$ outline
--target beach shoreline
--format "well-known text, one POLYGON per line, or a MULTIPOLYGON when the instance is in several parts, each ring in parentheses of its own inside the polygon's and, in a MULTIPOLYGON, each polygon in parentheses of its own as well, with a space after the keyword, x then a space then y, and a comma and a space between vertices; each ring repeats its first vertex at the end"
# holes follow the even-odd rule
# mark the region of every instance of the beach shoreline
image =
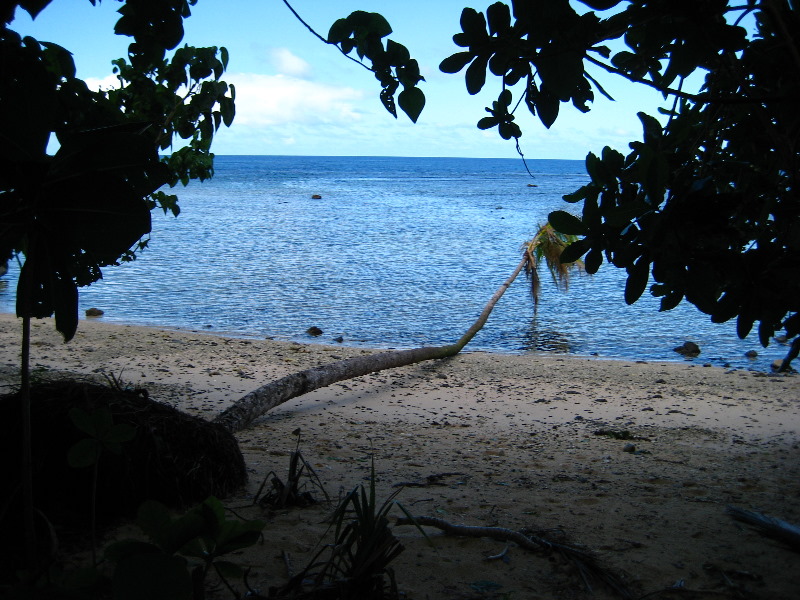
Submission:
MULTIPOLYGON (((232 503, 245 507, 268 472, 284 472, 300 428, 302 453, 313 465, 333 497, 366 480, 373 452, 382 495, 390 493, 398 483, 419 483, 403 490, 400 501, 415 514, 437 516, 462 524, 560 528, 573 540, 599 551, 606 562, 643 594, 684 580, 686 588, 733 592, 730 581, 755 598, 795 598, 800 588, 794 574, 797 556, 734 522, 724 511, 729 504, 756 509, 794 523, 800 522, 800 378, 678 362, 633 362, 588 358, 468 352, 446 359, 375 373, 320 389, 276 408, 237 436, 250 472, 250 485, 232 503)), ((49 319, 33 321, 31 365, 34 378, 68 373, 102 379, 105 374, 146 389, 153 398, 209 420, 250 390, 289 373, 369 352, 362 348, 222 337, 216 334, 103 323, 102 319, 82 319, 74 340, 65 345, 49 319)), ((483 560, 504 550, 501 543, 483 539, 458 539, 432 532, 437 548, 431 549, 413 527, 396 529, 406 549, 395 565, 399 586, 411 599, 492 597, 475 595, 473 582, 488 580, 523 598, 583 598, 579 585, 557 564, 513 548, 509 562, 483 560)), ((299 566, 325 530, 320 521, 327 508, 269 514, 270 550, 243 556, 255 569, 251 580, 273 586, 287 574, 279 550, 290 552, 299 566)), ((19 319, 0 313, 0 384, 3 392, 14 389, 19 359, 19 319)), ((252 506, 244 511, 251 516, 262 509, 252 506)))

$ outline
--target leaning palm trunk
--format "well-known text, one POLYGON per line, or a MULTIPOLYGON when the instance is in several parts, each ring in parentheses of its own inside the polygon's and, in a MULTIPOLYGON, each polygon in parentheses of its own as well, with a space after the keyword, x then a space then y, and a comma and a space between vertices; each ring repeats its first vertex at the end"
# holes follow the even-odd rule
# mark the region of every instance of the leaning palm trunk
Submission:
POLYGON ((526 253, 512 274, 498 289, 486 305, 478 319, 458 341, 450 345, 434 347, 424 347, 399 351, 389 351, 347 359, 309 369, 289 375, 258 388, 250 392, 216 417, 214 421, 234 433, 245 429, 258 418, 270 410, 294 398, 315 390, 335 383, 371 373, 410 365, 429 360, 446 358, 458 354, 483 327, 494 307, 528 262, 529 256, 526 253))
POLYGON ((550 223, 540 227, 535 237, 522 246, 522 259, 512 274, 498 289, 486 305, 478 319, 457 342, 444 346, 418 348, 400 351, 389 351, 347 359, 309 369, 289 375, 253 390, 217 416, 214 421, 233 433, 243 430, 268 411, 294 398, 335 383, 376 372, 419 363, 430 360, 447 358, 458 354, 483 327, 496 304, 523 269, 531 280, 534 303, 538 303, 539 267, 543 260, 559 288, 566 289, 570 269, 582 270, 582 262, 562 264, 560 260, 561 253, 576 237, 555 232, 550 223))

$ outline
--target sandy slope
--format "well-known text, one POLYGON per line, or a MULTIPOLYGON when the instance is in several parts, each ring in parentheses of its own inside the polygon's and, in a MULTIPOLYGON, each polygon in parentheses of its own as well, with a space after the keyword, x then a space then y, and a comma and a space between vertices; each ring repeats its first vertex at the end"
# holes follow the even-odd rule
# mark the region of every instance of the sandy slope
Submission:
MULTIPOLYGON (((253 496, 269 470, 284 473, 297 438, 290 432, 301 428, 301 448, 333 498, 366 481, 374 448, 380 495, 389 495, 399 483, 409 483, 398 498, 414 514, 441 517, 453 523, 547 530, 598 551, 605 564, 622 574, 640 596, 678 584, 687 589, 713 591, 709 597, 789 599, 800 597, 799 556, 739 525, 724 513, 727 504, 756 509, 800 524, 800 377, 723 370, 690 363, 637 363, 569 358, 466 353, 452 359, 384 372, 338 384, 283 404, 238 437, 251 472, 250 489, 227 502, 244 515, 269 519, 264 543, 239 557, 253 566, 252 582, 265 588, 286 580, 285 551, 299 570, 327 526, 319 523, 331 508, 324 505, 269 514, 251 505, 253 496), (636 439, 623 440, 596 433, 604 431, 627 432, 636 439)), ((146 387, 154 398, 209 418, 261 383, 296 370, 364 352, 358 349, 257 340, 228 339, 205 334, 111 325, 82 320, 75 340, 65 346, 48 321, 35 322, 32 362, 35 372, 113 373, 128 382, 146 387)), ((506 544, 492 540, 446 537, 431 528, 432 548, 413 526, 394 529, 407 548, 394 565, 399 585, 409 598, 582 598, 585 594, 573 571, 561 561, 511 546, 503 559, 486 560, 502 552, 506 544)), ((18 322, 11 315, 0 315, 0 382, 11 387, 18 354, 18 322)), ((607 597, 601 587, 593 597, 607 597)))

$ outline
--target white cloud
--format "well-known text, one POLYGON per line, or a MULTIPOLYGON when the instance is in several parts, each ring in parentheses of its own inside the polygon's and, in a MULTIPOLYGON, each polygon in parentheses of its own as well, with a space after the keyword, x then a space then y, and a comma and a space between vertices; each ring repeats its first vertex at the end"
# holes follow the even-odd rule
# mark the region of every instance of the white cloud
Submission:
POLYGON ((303 59, 296 55, 286 48, 274 48, 270 50, 270 59, 274 68, 281 74, 293 77, 304 78, 309 76, 312 70, 311 65, 303 59))
POLYGON ((236 85, 236 118, 234 127, 245 125, 252 126, 271 126, 293 122, 300 123, 312 123, 351 122, 361 119, 356 105, 363 99, 363 93, 356 89, 317 83, 284 75, 232 74, 225 77, 226 82, 236 85))
POLYGON ((88 88, 95 91, 112 89, 113 88, 120 88, 120 82, 116 75, 110 74, 102 78, 96 78, 90 77, 85 79, 88 88))

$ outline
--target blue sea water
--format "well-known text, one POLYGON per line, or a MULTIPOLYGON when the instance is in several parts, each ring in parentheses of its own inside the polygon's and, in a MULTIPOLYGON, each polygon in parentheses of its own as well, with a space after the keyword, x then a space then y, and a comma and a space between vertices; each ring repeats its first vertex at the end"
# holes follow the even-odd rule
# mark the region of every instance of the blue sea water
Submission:
MULTIPOLYGON (((246 337, 264 337, 328 343, 341 336, 344 344, 384 348, 402 348, 449 343, 459 338, 518 264, 521 244, 531 238, 551 210, 569 208, 560 198, 586 182, 582 161, 528 160, 529 175, 521 160, 503 159, 260 156, 218 156, 213 180, 178 190, 182 212, 178 219, 154 213, 151 245, 136 261, 104 270, 104 279, 80 292, 81 311, 93 306, 105 310, 105 321, 192 329, 246 337), (315 339, 304 332, 313 325, 325 332, 315 339)), ((699 344, 703 352, 696 362, 767 370, 772 360, 783 357, 786 348, 774 344, 763 350, 754 336, 739 341, 732 323, 715 325, 688 303, 666 313, 658 313, 658 301, 647 294, 633 307, 623 303, 625 274, 605 264, 597 275, 574 277, 567 293, 557 290, 544 269, 540 309, 535 313, 524 277, 513 284, 467 350, 509 353, 539 352, 638 360, 684 360, 672 350, 688 339, 699 344), (744 358, 747 350, 758 350, 758 359, 744 358)), ((14 269, 0 283, 0 311, 14 312, 14 269)))

